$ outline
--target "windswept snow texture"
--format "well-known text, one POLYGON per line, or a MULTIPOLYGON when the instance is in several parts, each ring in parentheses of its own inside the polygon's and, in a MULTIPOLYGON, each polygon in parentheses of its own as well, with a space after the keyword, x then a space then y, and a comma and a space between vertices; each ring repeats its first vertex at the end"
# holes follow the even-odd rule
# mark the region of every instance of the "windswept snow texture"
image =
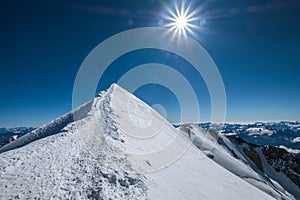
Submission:
POLYGON ((123 89, 114 84, 105 92, 93 100, 73 111, 24 136, 0 149, 0 199, 173 199, 273 199, 273 197, 228 171, 213 161, 193 144, 180 156, 176 150, 182 146, 181 142, 188 141, 188 137, 177 130, 147 105, 123 89), (153 157, 143 157, 144 151, 156 156, 155 151, 170 149, 164 152, 164 156, 160 163, 153 157), (163 167, 159 165, 169 158, 177 158, 163 167), (76 118, 76 123, 69 119, 76 118), (138 141, 137 136, 144 137, 138 141), (148 173, 150 168, 154 172, 148 173), (170 148, 169 143, 174 143, 170 148))
POLYGON ((38 135, 35 131, 23 137, 26 139, 10 143, 9 148, 14 150, 7 151, 0 154, 0 199, 99 199, 146 199, 147 193, 147 188, 144 182, 145 177, 137 173, 128 161, 122 150, 122 146, 121 142, 112 137, 111 133, 115 131, 112 119, 113 115, 110 111, 109 104, 105 103, 110 98, 112 88, 102 96, 94 99, 91 103, 89 111, 86 110, 86 106, 81 107, 84 111, 85 116, 74 123, 75 122, 65 123, 74 112, 65 115, 61 118, 55 120, 39 129, 38 135), (22 141, 26 141, 27 145, 14 149, 15 148, 26 143, 22 141), (29 136, 34 142, 28 141, 29 136), (56 132, 53 136, 53 129, 56 132), (50 129, 50 133, 46 132, 50 129))
POLYGON ((58 118, 27 134, 23 136, 16 141, 10 143, 1 148, 0 149, 0 153, 6 151, 20 147, 25 145, 33 141, 52 135, 56 134, 62 131, 64 131, 63 128, 67 126, 70 123, 74 121, 73 116, 75 115, 77 120, 84 118, 90 110, 93 101, 91 101, 87 103, 74 110, 75 111, 66 114, 58 118))

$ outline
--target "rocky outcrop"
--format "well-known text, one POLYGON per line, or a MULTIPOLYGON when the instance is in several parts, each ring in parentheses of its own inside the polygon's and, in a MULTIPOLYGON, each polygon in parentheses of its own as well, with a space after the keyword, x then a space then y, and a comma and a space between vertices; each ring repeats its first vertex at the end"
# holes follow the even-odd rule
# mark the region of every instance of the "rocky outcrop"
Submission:
POLYGON ((294 183, 300 187, 300 159, 297 158, 292 155, 285 150, 280 148, 269 146, 264 146, 263 148, 262 146, 262 151, 269 165, 273 167, 277 172, 281 172, 291 179, 294 183))

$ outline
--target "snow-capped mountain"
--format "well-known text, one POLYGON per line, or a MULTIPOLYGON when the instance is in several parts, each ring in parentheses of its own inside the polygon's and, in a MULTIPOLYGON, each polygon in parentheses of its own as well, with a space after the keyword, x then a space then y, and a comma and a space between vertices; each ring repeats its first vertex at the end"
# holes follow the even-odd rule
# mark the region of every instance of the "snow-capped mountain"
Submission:
POLYGON ((240 138, 244 139, 246 141, 260 146, 269 145, 275 147, 279 147, 291 153, 300 159, 300 123, 297 121, 294 122, 284 121, 281 122, 258 122, 251 124, 230 124, 228 123, 222 124, 200 123, 199 126, 206 129, 211 128, 216 129, 220 131, 225 135, 229 136, 235 135, 240 138))
POLYGON ((187 127, 175 128, 161 116, 145 103, 115 84, 91 101, 6 145, 0 148, 0 199, 240 199, 294 199, 294 197, 271 178, 267 179, 263 174, 249 167, 247 157, 239 151, 233 152, 229 149, 236 149, 226 136, 219 139, 217 132, 203 132, 195 131, 199 128, 187 127), (231 155, 235 155, 241 159, 236 159, 231 155), (213 145, 219 143, 223 145, 213 145))
POLYGON ((283 187, 288 191, 293 194, 298 200, 300 197, 300 159, 297 158, 292 154, 281 148, 269 146, 269 145, 260 146, 247 142, 240 138, 232 136, 228 138, 235 144, 236 144, 237 150, 243 153, 247 159, 250 166, 254 169, 258 169, 263 175, 272 179, 279 183, 283 187))
MULTIPOLYGON (((261 189, 279 199, 278 193, 284 192, 285 190, 294 195, 296 199, 300 199, 300 160, 285 150, 281 148, 264 145, 266 146, 261 146, 248 142, 234 134, 228 134, 228 131, 224 136, 224 131, 220 132, 215 131, 215 129, 203 129, 201 124, 188 124, 177 127, 180 129, 189 134, 195 135, 193 142, 197 147, 203 151, 208 149, 210 150, 207 156, 222 166, 245 180, 256 187, 261 189), (208 139, 204 140, 205 136, 213 134, 209 133, 213 131, 214 138, 216 138, 216 143, 211 143, 208 139), (270 191, 270 187, 274 189, 270 191)), ((256 131, 257 128, 247 128, 246 130, 256 131)))

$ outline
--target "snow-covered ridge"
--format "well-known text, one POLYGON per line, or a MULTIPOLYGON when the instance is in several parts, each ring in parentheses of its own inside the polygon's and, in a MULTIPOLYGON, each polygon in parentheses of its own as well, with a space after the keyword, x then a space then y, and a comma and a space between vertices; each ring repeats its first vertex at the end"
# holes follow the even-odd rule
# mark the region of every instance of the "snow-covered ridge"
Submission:
POLYGON ((0 195, 0 199, 40 199, 107 199, 111 198, 118 199, 144 199, 147 195, 147 188, 145 185, 143 176, 138 173, 128 161, 122 150, 122 142, 115 137, 118 134, 113 126, 114 122, 110 121, 113 117, 112 111, 110 105, 110 100, 113 86, 99 97, 70 113, 47 124, 52 135, 47 136, 47 129, 40 129, 42 134, 37 137, 33 137, 33 141, 27 140, 28 144, 22 146, 0 154, 0 195), (72 113, 78 121, 67 123, 72 113), (59 130, 55 135, 53 130, 59 130), (62 129, 63 124, 66 124, 62 129))
MULTIPOLYGON (((181 133, 143 102, 117 85, 113 85, 98 97, 77 109, 28 134, 5 147, 0 155, 0 199, 33 199, 37 198, 46 199, 239 199, 273 199, 272 193, 266 192, 265 188, 255 187, 222 167, 206 156, 198 145, 191 145, 182 155, 178 155, 174 148, 167 148, 169 143, 173 141, 175 149, 183 144, 173 139, 176 134, 181 133), (166 150, 162 160, 144 158, 145 152, 155 156, 155 150, 166 150), (148 174, 149 168, 158 166, 173 156, 178 158, 159 170, 155 170, 148 174), (139 153, 140 157, 137 161, 134 153, 139 153), (72 116, 76 118, 76 122, 72 122, 72 116), (139 141, 136 137, 145 137, 139 141)), ((278 195, 287 199, 294 199, 282 190, 278 195)), ((221 152, 218 148, 214 153, 221 152)), ((190 138, 185 134, 183 138, 190 138)), ((249 171, 241 168, 240 171, 249 171)))
POLYGON ((20 147, 25 145, 33 141, 53 135, 58 133, 68 124, 74 121, 74 120, 73 116, 76 115, 76 120, 79 120, 83 118, 87 115, 90 110, 93 100, 92 100, 83 105, 76 109, 44 125, 39 128, 32 131, 12 142, 8 144, 1 148, 0 149, 0 153, 20 147))
POLYGON ((294 198, 282 187, 290 187, 291 191, 295 193, 298 197, 300 194, 297 190, 297 185, 290 181, 286 176, 281 183, 282 185, 279 184, 264 173, 264 169, 269 169, 267 162, 262 162, 260 158, 262 154, 256 153, 261 151, 259 147, 255 145, 249 144, 246 142, 241 140, 241 142, 233 142, 228 137, 223 135, 212 129, 208 131, 202 128, 195 124, 186 124, 178 127, 187 133, 187 134, 196 136, 193 142, 201 151, 207 152, 207 156, 220 165, 234 174, 240 177, 249 183, 258 188, 269 194, 277 199, 285 198, 284 199, 294 198), (256 161, 256 158, 258 162, 253 163, 253 160, 256 161), (248 156, 255 159, 251 160, 248 156))

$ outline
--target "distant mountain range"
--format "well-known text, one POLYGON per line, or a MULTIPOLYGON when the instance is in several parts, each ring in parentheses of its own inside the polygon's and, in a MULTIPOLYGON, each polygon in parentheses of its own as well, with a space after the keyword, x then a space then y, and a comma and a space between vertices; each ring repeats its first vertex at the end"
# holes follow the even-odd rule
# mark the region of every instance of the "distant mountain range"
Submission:
POLYGON ((296 121, 295 122, 287 121, 280 122, 258 122, 251 124, 231 124, 227 123, 223 124, 203 123, 200 123, 199 126, 205 129, 211 128, 219 131, 223 134, 227 136, 231 136, 239 138, 256 145, 262 146, 267 145, 275 147, 279 147, 293 154, 298 158, 300 155, 300 122, 296 121))
POLYGON ((4 128, 0 128, 0 147, 4 146, 6 144, 10 143, 10 142, 15 140, 19 137, 24 135, 29 132, 33 131, 36 128, 30 127, 20 127, 10 128, 6 128, 2 127, 4 128))

